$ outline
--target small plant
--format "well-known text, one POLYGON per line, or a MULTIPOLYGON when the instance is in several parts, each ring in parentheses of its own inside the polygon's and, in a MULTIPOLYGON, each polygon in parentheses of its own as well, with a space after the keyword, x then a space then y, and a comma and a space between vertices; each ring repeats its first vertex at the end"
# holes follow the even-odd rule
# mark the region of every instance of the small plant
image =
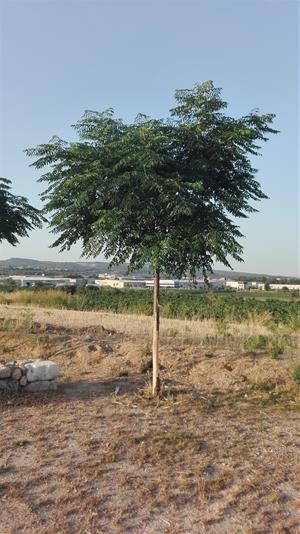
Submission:
POLYGON ((147 373, 152 371, 152 359, 149 359, 148 361, 141 364, 140 371, 141 374, 147 374, 147 373))
POLYGON ((257 383, 252 386, 254 390, 256 390, 266 392, 268 393, 275 389, 275 385, 271 383, 261 382, 263 383, 257 383))
POLYGON ((217 334, 223 337, 226 337, 228 334, 228 321, 227 321, 224 319, 220 319, 216 321, 216 328, 217 334))
POLYGON ((267 346, 267 337, 263 335, 259 335, 249 339, 245 342, 245 346, 246 350, 247 348, 251 350, 262 350, 266 348, 267 346))
POLYGON ((127 377, 129 376, 129 372, 126 370, 124 370, 119 373, 119 377, 127 377))
POLYGON ((28 310, 25 310, 25 311, 21 313, 19 317, 17 319, 16 325, 16 329, 20 331, 29 332, 32 327, 33 321, 33 317, 32 313, 28 310))
POLYGON ((33 346, 34 347, 46 347, 48 343, 48 338, 45 336, 40 334, 36 334, 31 336, 31 343, 33 346))
POLYGON ((176 328, 172 327, 170 328, 168 328, 166 332, 167 336, 172 337, 176 337, 178 333, 178 330, 176 328))
POLYGON ((300 365, 297 365, 294 369, 292 373, 292 377, 294 381, 298 384, 300 384, 300 365))
POLYGON ((269 347, 269 351, 268 351, 271 358, 274 359, 278 358, 279 355, 283 354, 284 350, 282 346, 280 344, 276 343, 275 343, 269 347))
POLYGON ((0 345, 0 354, 4 354, 8 352, 9 352, 9 348, 5 347, 7 346, 0 345))

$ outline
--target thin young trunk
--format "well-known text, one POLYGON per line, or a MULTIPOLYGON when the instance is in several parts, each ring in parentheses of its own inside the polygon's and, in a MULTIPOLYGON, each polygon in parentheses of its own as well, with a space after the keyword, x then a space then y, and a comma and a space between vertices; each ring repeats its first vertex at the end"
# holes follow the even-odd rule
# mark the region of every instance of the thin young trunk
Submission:
POLYGON ((159 373, 159 362, 158 358, 159 338, 159 322, 160 324, 159 315, 159 293, 160 275, 158 269, 154 276, 154 283, 153 306, 153 345, 152 349, 153 359, 153 385, 152 390, 153 396, 159 395, 161 388, 159 373))

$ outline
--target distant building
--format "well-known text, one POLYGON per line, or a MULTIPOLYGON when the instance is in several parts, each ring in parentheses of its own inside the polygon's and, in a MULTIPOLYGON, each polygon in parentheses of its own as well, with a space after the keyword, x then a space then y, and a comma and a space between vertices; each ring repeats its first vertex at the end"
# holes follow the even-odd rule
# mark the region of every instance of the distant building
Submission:
POLYGON ((300 291, 300 284, 286 284, 282 283, 278 284, 272 284, 272 282, 269 286, 271 290, 285 290, 296 291, 300 291))
POLYGON ((209 278, 208 281, 209 287, 214 288, 224 288, 226 285, 226 279, 224 278, 209 278))
POLYGON ((95 279, 95 284, 100 287, 111 287, 120 289, 123 288, 141 288, 145 287, 145 281, 143 280, 131 279, 122 279, 108 278, 106 279, 95 279))
MULTIPOLYGON (((171 289, 183 287, 179 285, 183 282, 179 280, 165 279, 161 279, 160 282, 160 288, 165 289, 171 289)), ((145 283, 146 287, 152 288, 154 285, 154 281, 152 280, 146 280, 145 283)))
POLYGON ((250 287, 250 289, 265 290, 265 286, 266 284, 262 282, 252 281, 250 287))
POLYGON ((226 283, 226 287, 228 287, 237 290, 242 290, 249 289, 251 286, 251 282, 240 281, 234 280, 227 280, 226 283))
POLYGON ((79 278, 54 277, 40 276, 13 275, 12 275, 8 277, 15 282, 15 283, 21 287, 32 287, 41 285, 51 287, 66 285, 85 285, 86 282, 85 279, 79 278))

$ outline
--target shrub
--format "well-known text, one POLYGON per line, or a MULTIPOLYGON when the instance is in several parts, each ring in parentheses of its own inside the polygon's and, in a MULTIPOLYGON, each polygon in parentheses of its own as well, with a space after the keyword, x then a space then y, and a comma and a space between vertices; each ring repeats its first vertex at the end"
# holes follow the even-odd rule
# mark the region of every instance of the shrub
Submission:
POLYGON ((284 350, 283 346, 275 342, 274 344, 269 347, 269 355, 272 357, 270 358, 276 359, 279 355, 283 354, 284 350))
POLYGON ((247 348, 251 350, 262 350, 266 348, 268 340, 266 336, 260 335, 248 339, 245 343, 245 348, 247 348))

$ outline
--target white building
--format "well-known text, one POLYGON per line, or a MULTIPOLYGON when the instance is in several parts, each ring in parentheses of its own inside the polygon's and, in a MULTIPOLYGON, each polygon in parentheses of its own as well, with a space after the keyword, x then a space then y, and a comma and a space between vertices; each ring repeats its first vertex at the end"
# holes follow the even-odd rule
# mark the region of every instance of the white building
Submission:
MULTIPOLYGON (((164 279, 160 279, 160 288, 165 289, 170 289, 179 288, 180 286, 181 281, 180 280, 164 279)), ((151 288, 153 288, 154 284, 154 281, 152 280, 146 280, 145 283, 146 287, 151 288)))
POLYGON ((277 283, 275 284, 269 284, 270 289, 273 290, 284 290, 284 289, 292 291, 300 291, 300 284, 286 284, 282 283, 278 284, 277 283))
POLYGON ((120 279, 110 278, 107 278, 103 279, 95 279, 95 284, 100 287, 111 287, 120 289, 123 288, 140 288, 145 287, 145 281, 143 280, 131 279, 120 279))
POLYGON ((251 288, 251 282, 247 282, 235 280, 227 280, 226 283, 226 287, 228 287, 237 290, 244 290, 249 288, 250 286, 251 288))

